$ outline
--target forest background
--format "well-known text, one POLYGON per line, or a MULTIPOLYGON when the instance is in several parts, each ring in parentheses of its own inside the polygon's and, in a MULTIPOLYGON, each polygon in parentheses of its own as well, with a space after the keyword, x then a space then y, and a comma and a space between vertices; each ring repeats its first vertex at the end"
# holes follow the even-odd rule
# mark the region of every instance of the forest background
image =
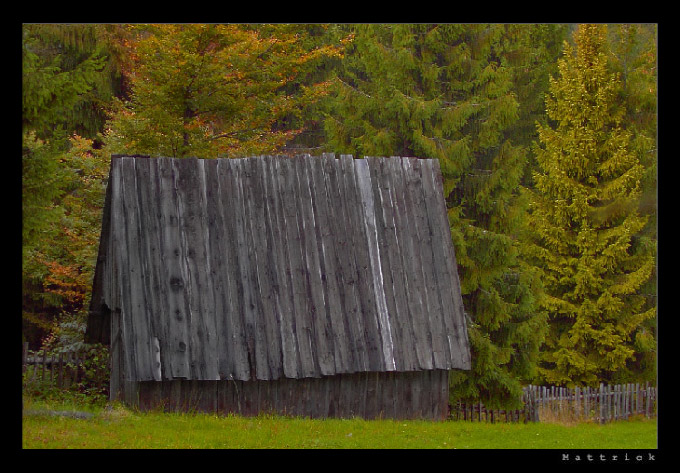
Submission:
POLYGON ((471 372, 451 372, 451 401, 481 401, 490 408, 518 408, 522 386, 528 383, 570 386, 656 381, 657 217, 657 26, 653 24, 273 24, 132 24, 23 24, 22 29, 22 337, 32 348, 60 351, 85 348, 103 353, 107 348, 84 344, 84 331, 101 226, 101 216, 111 153, 204 158, 333 153, 361 156, 410 156, 439 159, 453 242, 456 250, 473 360, 471 372))

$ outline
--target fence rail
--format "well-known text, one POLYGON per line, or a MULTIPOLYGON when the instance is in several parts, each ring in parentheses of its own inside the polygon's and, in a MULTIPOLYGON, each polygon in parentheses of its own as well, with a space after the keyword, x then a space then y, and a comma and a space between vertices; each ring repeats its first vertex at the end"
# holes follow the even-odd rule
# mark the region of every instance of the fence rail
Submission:
POLYGON ((568 388, 549 386, 538 386, 530 385, 525 388, 522 396, 523 408, 515 410, 503 410, 487 409, 481 402, 472 404, 459 403, 452 406, 450 415, 454 419, 476 422, 537 422, 551 420, 572 420, 579 421, 588 420, 602 423, 626 419, 633 415, 656 416, 657 388, 643 383, 610 385, 600 384, 599 388, 582 387, 568 388))
POLYGON ((22 373, 27 374, 27 379, 32 380, 39 379, 43 381, 49 381, 59 388, 66 388, 78 382, 82 377, 84 367, 85 353, 78 352, 54 353, 49 353, 45 350, 35 351, 28 350, 28 344, 26 341, 23 346, 22 359, 22 373))

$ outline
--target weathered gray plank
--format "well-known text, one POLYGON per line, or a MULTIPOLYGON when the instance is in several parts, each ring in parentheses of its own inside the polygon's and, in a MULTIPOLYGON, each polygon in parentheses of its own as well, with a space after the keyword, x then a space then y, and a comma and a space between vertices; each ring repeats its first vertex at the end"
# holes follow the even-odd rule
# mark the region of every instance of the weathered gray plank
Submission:
POLYGON ((219 377, 217 369, 215 326, 211 280, 206 273, 210 271, 206 245, 205 200, 205 181, 202 166, 203 160, 191 159, 181 159, 174 162, 175 169, 178 173, 177 183, 180 229, 182 233, 182 244, 185 250, 183 283, 187 289, 189 308, 188 314, 190 343, 189 348, 191 379, 196 380, 216 379, 219 377))
POLYGON ((110 357, 111 363, 110 386, 109 400, 113 401, 118 400, 122 400, 123 396, 123 390, 125 371, 125 362, 124 353, 122 349, 122 343, 120 328, 120 321, 121 317, 120 310, 113 310, 111 316, 111 336, 110 357))
POLYGON ((327 323, 325 329, 333 347, 332 359, 334 363, 333 373, 339 373, 346 372, 351 369, 351 351, 345 325, 337 278, 337 258, 335 246, 335 235, 331 226, 331 221, 334 217, 332 209, 332 202, 329 196, 324 175, 325 163, 330 160, 332 166, 334 159, 325 157, 309 160, 310 169, 309 176, 315 214, 319 260, 323 290, 325 298, 325 315, 327 323))
POLYGON ((414 199, 415 222, 418 238, 422 246, 421 256, 422 270, 424 278, 425 297, 427 308, 428 325, 435 368, 447 368, 447 353, 448 349, 444 343, 442 313, 442 309, 438 293, 434 267, 436 263, 432 250, 433 240, 426 208, 428 202, 426 201, 422 183, 427 174, 423 173, 421 160, 415 159, 409 161, 417 184, 412 195, 414 199))
POLYGON ((251 379, 269 379, 270 375, 267 356, 266 336, 261 318, 262 313, 258 296, 259 288, 257 279, 255 250, 249 223, 251 216, 248 202, 251 192, 251 176, 246 166, 246 159, 233 159, 232 164, 236 173, 235 189, 237 197, 236 218, 235 223, 237 236, 238 258, 242 284, 244 306, 243 309, 244 313, 246 344, 248 351, 251 374, 251 379))
MULTIPOLYGON (((204 348, 203 353, 204 374, 200 379, 209 381, 209 386, 214 386, 214 381, 220 379, 218 359, 217 355, 218 351, 217 320, 218 314, 215 307, 214 286, 214 271, 211 265, 211 254, 214 250, 210 244, 211 240, 210 235, 211 230, 208 221, 208 207, 215 207, 214 199, 208 198, 207 173, 204 165, 208 160, 201 159, 196 161, 198 166, 199 198, 199 204, 200 212, 197 220, 199 237, 197 241, 197 249, 195 262, 197 266, 198 279, 202 288, 199 303, 202 324, 200 328, 204 348)), ((211 397, 205 402, 213 402, 216 394, 216 389, 211 389, 211 397)))
POLYGON ((399 309, 395 315, 399 324, 404 362, 403 370, 410 371, 420 368, 419 356, 412 322, 412 318, 418 314, 414 312, 410 297, 409 277, 413 267, 409 263, 411 242, 410 237, 411 230, 408 226, 406 215, 407 210, 404 195, 405 184, 403 178, 400 157, 393 157, 385 160, 383 174, 385 182, 384 186, 388 188, 392 211, 389 215, 392 231, 389 235, 392 251, 392 273, 394 282, 396 304, 399 309))
POLYGON ((450 282, 445 285, 445 295, 452 299, 452 310, 446 319, 447 333, 454 335, 457 345, 453 359, 455 368, 462 369, 470 369, 471 363, 468 337, 461 291, 454 246, 451 237, 446 206, 440 165, 438 160, 432 160, 431 164, 432 168, 433 187, 437 198, 434 199, 434 217, 440 220, 439 227, 442 233, 440 237, 445 253, 443 257, 447 274, 447 282, 450 278, 450 282))
POLYGON ((424 194, 424 209, 426 213, 431 241, 429 248, 432 253, 433 263, 434 294, 436 294, 440 310, 431 320, 435 324, 432 328, 434 336, 441 337, 442 363, 438 368, 448 369, 452 367, 452 359, 459 352, 456 341, 451 334, 455 334, 455 330, 450 321, 452 312, 455 306, 452 290, 453 278, 447 269, 446 261, 449 256, 446 251, 445 242, 451 238, 448 229, 448 220, 441 214, 440 201, 443 197, 434 188, 433 164, 434 160, 420 160, 422 176, 422 186, 424 194))
POLYGON ((182 277, 183 255, 183 249, 180 238, 179 213, 175 188, 175 172, 172 165, 173 160, 166 158, 158 158, 158 178, 159 190, 158 199, 160 216, 159 221, 161 244, 161 263, 159 278, 159 295, 164 304, 166 316, 166 332, 165 337, 162 341, 161 351, 163 359, 163 373, 166 378, 190 378, 189 358, 187 348, 188 339, 187 312, 188 303, 182 277))
POLYGON ((281 183, 281 199, 283 210, 283 219, 285 223, 286 248, 290 269, 289 277, 292 284, 294 328, 300 362, 299 374, 304 377, 317 376, 319 371, 315 361, 312 343, 313 334, 310 320, 308 316, 309 312, 306 282, 306 270, 303 260, 303 247, 298 214, 299 210, 297 192, 297 179, 293 159, 286 159, 278 162, 279 166, 281 183))
POLYGON ((218 328, 220 335, 220 346, 226 349, 224 359, 220 357, 220 371, 223 377, 230 379, 245 380, 250 378, 250 365, 245 331, 243 289, 243 282, 238 254, 239 244, 236 225, 237 211, 240 205, 236 188, 237 178, 234 161, 227 159, 218 159, 216 166, 218 186, 216 217, 216 238, 218 238, 218 251, 223 257, 225 269, 223 273, 224 280, 218 281, 223 285, 225 293, 222 301, 224 308, 224 314, 222 320, 222 326, 218 328))
MULTIPOLYGON (((374 277, 374 263, 370 255, 376 251, 371 246, 371 235, 367 234, 366 211, 363 204, 364 199, 360 193, 359 180, 362 179, 366 189, 366 172, 362 172, 363 177, 359 177, 357 169, 365 165, 363 160, 354 160, 351 156, 341 155, 341 162, 344 173, 345 194, 348 204, 349 227, 352 238, 352 246, 356 258, 357 284, 367 350, 368 354, 369 369, 375 371, 383 371, 386 367, 386 358, 380 330, 378 301, 376 299, 376 293, 380 294, 381 288, 377 284, 374 277)), ((366 199, 370 196, 371 192, 366 192, 366 199)))
POLYGON ((277 379, 282 373, 281 346, 278 323, 275 312, 275 303, 271 280, 271 271, 272 249, 267 237, 265 210, 266 201, 263 181, 265 177, 264 162, 262 158, 253 158, 245 161, 248 186, 246 190, 246 201, 249 214, 250 240, 252 242, 254 262, 254 273, 256 277, 258 293, 257 300, 258 316, 257 320, 258 326, 257 330, 263 335, 262 339, 258 339, 257 343, 265 343, 267 370, 263 370, 262 378, 258 373, 258 379, 277 379))
POLYGON ((413 331, 419 366, 422 369, 432 369, 434 364, 428 312, 429 310, 427 289, 425 283, 425 275, 423 269, 424 262, 421 254, 423 250, 423 241, 421 237, 422 214, 417 197, 420 192, 419 185, 419 179, 413 169, 413 158, 405 158, 401 160, 402 174, 404 179, 403 200, 405 207, 404 218, 406 226, 402 237, 408 249, 407 267, 408 273, 408 289, 407 293, 411 315, 410 321, 413 331))
POLYGON ((162 269, 160 212, 156 198, 159 193, 158 160, 154 159, 140 159, 136 164, 138 182, 146 184, 139 186, 141 223, 143 231, 141 233, 144 244, 144 294, 149 313, 151 335, 156 338, 157 348, 154 344, 155 355, 159 358, 153 361, 160 366, 154 366, 154 379, 160 382, 165 371, 163 365, 166 361, 164 352, 161 348, 162 343, 168 337, 166 318, 168 314, 164 298, 157 297, 161 292, 162 269))
POLYGON ((123 208, 123 223, 125 227, 125 244, 127 261, 125 274, 123 279, 127 282, 126 293, 128 297, 123 300, 124 307, 123 318, 126 323, 124 333, 128 342, 126 348, 132 350, 136 371, 134 380, 146 380, 153 379, 153 373, 151 369, 151 335, 148 327, 150 315, 148 311, 144 297, 143 282, 142 249, 137 181, 135 166, 135 160, 130 158, 121 158, 121 189, 123 208))
MULTIPOLYGON (((116 273, 115 277, 118 291, 124 293, 129 283, 125 274, 121 269, 126 267, 126 255, 124 251, 126 247, 126 242, 122 179, 121 172, 121 159, 113 159, 108 185, 111 189, 111 227, 112 235, 110 239, 112 259, 115 263, 116 273), (117 274, 119 270, 123 274, 117 274)), ((116 332, 112 336, 119 340, 121 359, 121 366, 128 369, 121 369, 121 374, 124 378, 133 379, 136 375, 136 366, 133 361, 132 350, 125 349, 128 343, 126 336, 126 326, 131 322, 124 320, 122 300, 120 306, 120 315, 118 321, 113 323, 113 328, 116 332)), ((123 389, 124 385, 121 384, 121 395, 124 395, 123 389)))
POLYGON ((294 157, 300 198, 299 203, 301 211, 300 227, 303 238, 304 255, 310 315, 313 338, 314 353, 321 375, 330 375, 335 373, 330 325, 327 316, 317 241, 317 227, 310 179, 309 162, 312 158, 309 155, 294 157))
POLYGON ((331 206, 334 211, 333 217, 328 220, 333 237, 336 259, 336 276, 345 331, 348 335, 348 347, 350 351, 348 358, 350 365, 347 372, 360 371, 367 371, 369 367, 368 354, 358 288, 358 275, 355 256, 356 248, 353 241, 350 216, 344 176, 343 162, 339 158, 324 162, 325 173, 331 206))
POLYGON ((394 158, 376 160, 375 173, 377 195, 381 201, 379 216, 382 239, 384 243, 384 250, 380 252, 383 257, 383 264, 391 323, 394 329, 395 360, 399 371, 409 371, 418 368, 413 340, 411 333, 409 309, 406 300, 405 273, 402 258, 404 254, 402 238, 403 229, 397 222, 400 217, 397 206, 398 195, 394 188, 399 184, 392 178, 395 171, 394 158))
POLYGON ((395 370, 393 331, 390 322, 385 291, 386 286, 381 262, 380 249, 380 243, 378 239, 378 224, 376 220, 376 206, 380 206, 380 202, 375 202, 373 192, 373 186, 371 178, 368 158, 360 160, 355 160, 355 172, 359 194, 361 198, 361 207, 363 211, 363 221, 367 243, 374 293, 374 299, 376 303, 379 340, 381 351, 382 361, 387 371, 395 370))
POLYGON ((397 318, 397 310, 394 293, 394 283, 392 275, 392 265, 388 237, 389 230, 387 226, 385 211, 385 206, 390 206, 389 196, 384 195, 383 188, 381 163, 385 160, 382 158, 365 157, 364 159, 370 178, 370 189, 372 194, 373 208, 372 216, 369 220, 369 229, 373 224, 375 239, 375 250, 378 262, 376 271, 374 275, 380 283, 381 290, 380 295, 377 299, 380 307, 384 303, 384 311, 378 311, 383 316, 378 319, 381 326, 381 335, 384 346, 387 340, 393 364, 393 370, 401 370, 404 364, 403 355, 397 318))
POLYGON ((265 161, 268 165, 267 182, 266 188, 268 204, 266 207, 269 233, 268 239, 272 242, 273 269, 274 267, 273 282, 276 294, 276 305, 280 320, 279 324, 281 343, 283 375, 296 379, 299 375, 300 357, 298 351, 295 333, 293 312, 294 308, 291 278, 291 267, 289 262, 286 238, 286 225, 281 198, 282 191, 279 186, 280 177, 279 166, 282 158, 270 158, 265 161))
POLYGON ((220 191, 219 173, 218 168, 219 160, 205 160, 204 166, 206 191, 205 196, 205 212, 208 240, 207 245, 210 250, 207 255, 211 282, 212 297, 214 310, 215 348, 214 358, 217 365, 217 374, 220 379, 228 379, 233 373, 230 365, 234 356, 233 345, 229 340, 228 317, 228 299, 227 288, 230 277, 230 268, 227 264, 227 251, 225 245, 224 219, 220 191))
POLYGON ((387 171, 391 197, 394 203, 393 212, 396 240, 400 257, 401 271, 401 277, 397 281, 397 294, 402 312, 403 319, 401 325, 406 350, 410 350, 409 357, 410 362, 409 369, 431 368, 431 354, 422 325, 419 321, 424 315, 422 304, 422 287, 421 278, 418 278, 419 265, 415 262, 415 252, 419 244, 414 238, 414 234, 412 210, 412 201, 407 192, 403 168, 403 158, 393 157, 387 161, 387 171))

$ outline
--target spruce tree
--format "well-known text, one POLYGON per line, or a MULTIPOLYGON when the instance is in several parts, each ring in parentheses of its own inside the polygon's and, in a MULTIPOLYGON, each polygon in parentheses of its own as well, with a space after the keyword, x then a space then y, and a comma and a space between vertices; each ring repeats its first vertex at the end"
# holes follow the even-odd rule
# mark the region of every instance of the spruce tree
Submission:
MULTIPOLYGON (((630 251, 641 254, 656 255, 657 241, 657 57, 656 50, 657 30, 656 25, 644 24, 616 24, 609 27, 610 59, 613 70, 620 74, 622 85, 618 101, 625 105, 625 117, 623 125, 631 134, 631 151, 635 153, 645 169, 641 181, 641 195, 638 208, 641 215, 647 216, 647 222, 640 232, 633 237, 630 251)), ((656 318, 649 318, 636 333, 634 342, 635 356, 628 362, 626 370, 621 370, 617 375, 617 381, 623 382, 640 381, 654 381, 656 377, 656 318)), ((656 270, 638 292, 647 299, 646 307, 650 308, 656 305, 657 297, 656 270)))
POLYGON ((645 298, 637 294, 640 288, 650 277, 655 264, 652 256, 631 251, 632 238, 644 227, 647 219, 639 215, 638 206, 644 169, 631 149, 631 133, 621 126, 626 111, 616 103, 621 84, 618 75, 609 71, 606 50, 606 25, 579 25, 574 34, 574 46, 565 43, 563 56, 558 63, 559 77, 550 79, 550 95, 546 99, 546 109, 550 124, 538 125, 539 143, 535 148, 539 171, 534 174, 535 189, 529 191, 530 205, 529 222, 534 233, 533 242, 525 247, 527 257, 539 269, 545 290, 540 302, 549 315, 549 333, 542 354, 540 372, 545 383, 561 385, 591 385, 610 380, 634 355, 633 339, 645 320, 655 317, 655 309, 645 307, 645 298))
POLYGON ((88 221, 89 226, 76 230, 74 222, 86 219, 87 210, 81 205, 72 206, 72 202, 83 197, 84 182, 97 190, 97 177, 87 174, 89 162, 75 162, 69 154, 72 150, 74 132, 97 134, 95 98, 104 96, 108 62, 91 25, 26 25, 22 27, 22 279, 23 334, 32 344, 32 348, 38 347, 40 337, 46 334, 54 320, 63 312, 77 310, 83 306, 83 294, 91 281, 83 282, 87 264, 74 254, 88 251, 74 242, 80 237, 79 231, 89 232, 94 219, 88 221))
POLYGON ((518 256, 518 235, 522 221, 522 205, 517 192, 527 154, 510 139, 510 129, 518 118, 519 105, 513 92, 512 71, 503 55, 511 49, 508 44, 501 48, 501 41, 508 29, 502 25, 402 25, 353 25, 349 27, 354 36, 339 72, 336 102, 326 121, 329 145, 332 150, 360 156, 410 156, 439 159, 460 276, 473 362, 472 371, 452 373, 451 396, 453 401, 482 401, 489 406, 516 406, 521 392, 521 380, 532 377, 545 321, 534 308, 535 276, 531 270, 522 268, 518 256))

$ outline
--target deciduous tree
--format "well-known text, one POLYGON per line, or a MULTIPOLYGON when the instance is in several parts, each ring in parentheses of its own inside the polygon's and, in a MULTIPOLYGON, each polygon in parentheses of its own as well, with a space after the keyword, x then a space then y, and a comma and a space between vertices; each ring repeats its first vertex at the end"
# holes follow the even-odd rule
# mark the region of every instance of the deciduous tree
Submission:
POLYGON ((165 24, 161 25, 135 25, 136 39, 130 44, 133 63, 130 100, 119 102, 118 109, 108 125, 106 140, 109 151, 116 153, 137 153, 175 157, 228 157, 273 152, 301 131, 276 125, 284 117, 295 113, 325 93, 327 82, 302 85, 294 91, 286 90, 286 86, 307 72, 319 58, 340 54, 340 48, 333 45, 316 46, 306 41, 304 32, 286 25, 253 26, 230 24, 165 24))

